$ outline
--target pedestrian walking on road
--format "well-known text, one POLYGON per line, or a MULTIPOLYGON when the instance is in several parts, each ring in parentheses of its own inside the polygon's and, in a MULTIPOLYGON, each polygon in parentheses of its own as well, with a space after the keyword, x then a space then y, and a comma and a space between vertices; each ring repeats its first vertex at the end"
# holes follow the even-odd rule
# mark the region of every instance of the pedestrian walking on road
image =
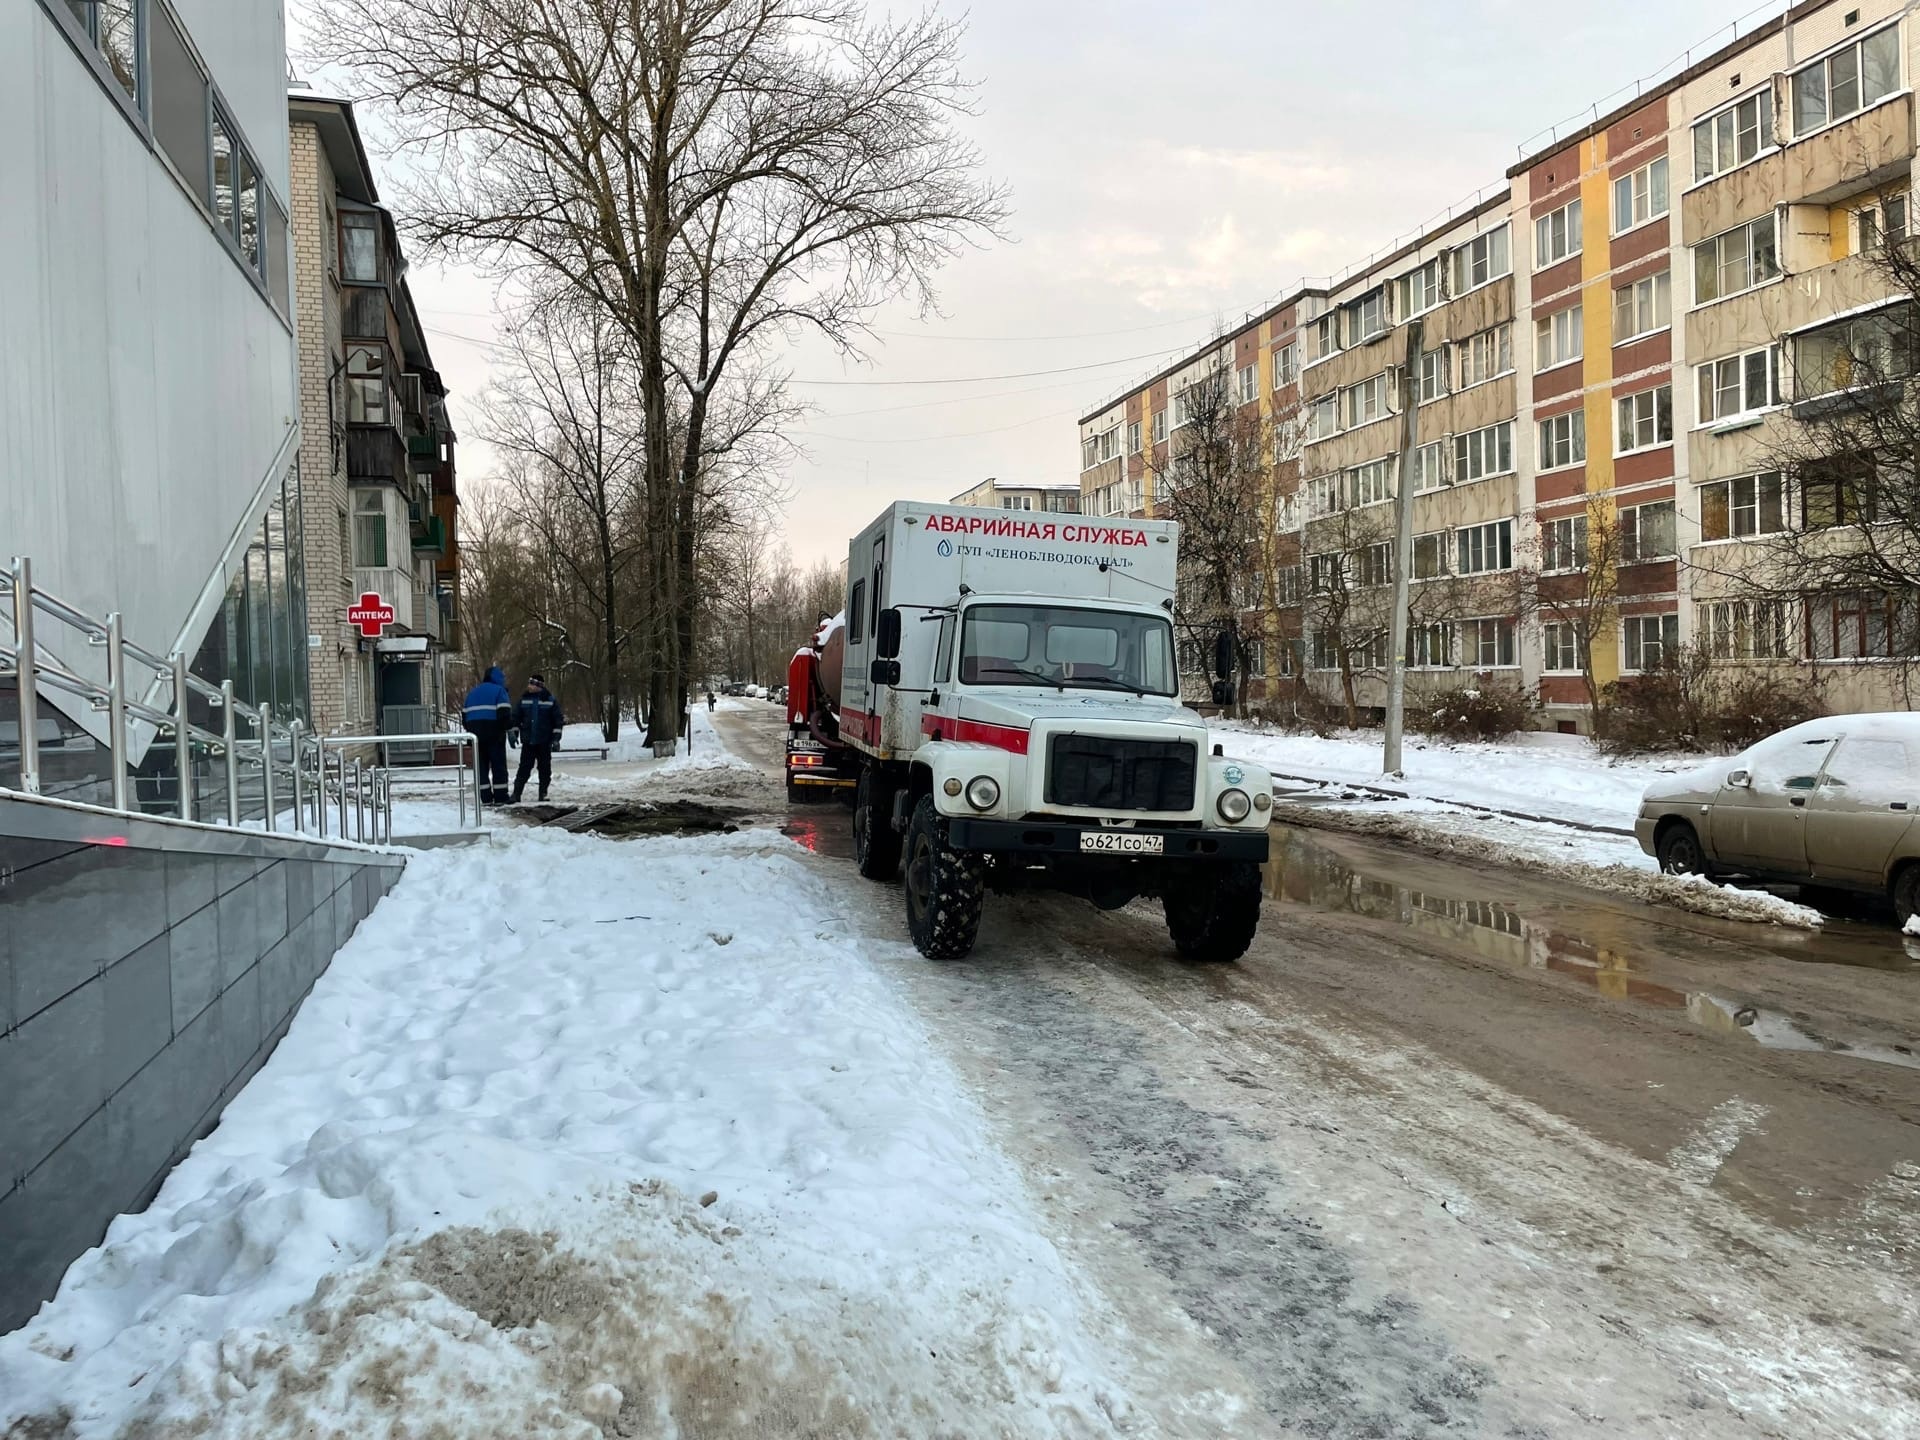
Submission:
POLYGON ((512 698, 504 683, 504 672, 496 665, 487 670, 485 678, 468 691, 463 707, 464 728, 476 737, 479 751, 480 799, 482 804, 503 805, 508 799, 506 752, 507 733, 512 724, 512 698))
POLYGON ((706 692, 706 700, 710 714, 716 707, 716 695, 711 691, 706 692))
POLYGON ((541 675, 530 676, 515 713, 520 738, 521 754, 511 798, 512 803, 519 803, 531 772, 538 767, 538 799, 547 800, 550 781, 552 752, 558 747, 565 721, 559 702, 547 689, 541 675))

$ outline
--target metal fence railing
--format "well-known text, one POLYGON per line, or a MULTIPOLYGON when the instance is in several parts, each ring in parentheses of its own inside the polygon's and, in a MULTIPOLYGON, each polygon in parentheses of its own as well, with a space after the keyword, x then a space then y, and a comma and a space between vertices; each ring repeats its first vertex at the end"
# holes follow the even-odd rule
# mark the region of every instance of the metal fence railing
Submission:
POLYGON ((383 749, 376 764, 346 752, 371 747, 458 747, 461 761, 453 770, 461 829, 481 824, 479 753, 475 736, 459 732, 397 735, 315 735, 297 720, 282 724, 267 709, 239 701, 230 678, 217 686, 191 673, 183 651, 162 657, 126 639, 118 611, 98 620, 34 584, 30 559, 17 556, 0 576, 0 596, 11 602, 12 643, 0 639, 0 679, 14 680, 18 704, 19 790, 32 796, 43 793, 39 699, 43 687, 74 697, 105 717, 110 807, 120 812, 145 813, 134 801, 130 722, 145 722, 170 740, 177 792, 172 809, 181 819, 240 826, 248 822, 242 792, 258 798, 262 826, 276 832, 286 820, 295 832, 381 843, 392 840, 392 756, 383 749), (105 652, 105 681, 89 679, 53 658, 35 639, 41 619, 56 622, 105 652), (197 802, 196 748, 219 788, 212 803, 197 802), (195 724, 190 711, 196 695, 218 730, 195 724))

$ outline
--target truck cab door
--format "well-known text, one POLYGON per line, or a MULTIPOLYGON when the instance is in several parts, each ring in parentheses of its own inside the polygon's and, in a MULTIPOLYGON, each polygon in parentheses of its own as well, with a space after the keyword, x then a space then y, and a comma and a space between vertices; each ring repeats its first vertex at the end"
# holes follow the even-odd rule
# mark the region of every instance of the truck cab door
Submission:
POLYGON ((1810 871, 1815 878, 1878 886, 1884 878, 1887 861, 1920 810, 1920 772, 1916 772, 1916 758, 1902 740, 1892 737, 1843 736, 1830 756, 1806 808, 1806 841, 1810 871))

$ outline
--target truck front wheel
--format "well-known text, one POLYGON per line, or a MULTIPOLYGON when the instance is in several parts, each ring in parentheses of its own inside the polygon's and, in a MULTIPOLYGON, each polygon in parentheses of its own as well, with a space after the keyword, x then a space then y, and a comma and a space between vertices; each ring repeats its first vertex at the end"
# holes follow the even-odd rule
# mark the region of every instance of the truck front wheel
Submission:
POLYGON ((1180 883, 1165 890, 1163 905, 1169 932, 1179 954, 1186 960, 1200 962, 1231 962, 1241 957, 1249 947, 1257 928, 1262 895, 1259 866, 1250 862, 1230 862, 1181 877, 1180 883))
POLYGON ((898 872, 902 839, 892 826, 893 789, 883 782, 877 764, 862 765, 857 782, 853 815, 854 849, 859 873, 867 879, 890 882, 898 872))
POLYGON ((922 796, 915 808, 907 831, 905 885, 908 925, 915 947, 928 959, 943 960, 964 958, 974 946, 984 900, 984 868, 978 855, 949 848, 946 825, 930 796, 922 796))

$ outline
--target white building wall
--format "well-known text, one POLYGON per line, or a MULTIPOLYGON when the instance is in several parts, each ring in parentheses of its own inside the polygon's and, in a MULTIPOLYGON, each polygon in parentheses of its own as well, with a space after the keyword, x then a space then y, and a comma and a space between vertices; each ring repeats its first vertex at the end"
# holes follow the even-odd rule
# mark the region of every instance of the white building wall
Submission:
MULTIPOLYGON (((297 419, 292 334, 199 209, 36 0, 0 4, 0 223, 0 392, 0 555, 32 556, 37 581, 86 612, 122 612, 127 637, 161 654, 198 644, 225 588, 218 568, 233 539, 257 527, 267 484, 285 472, 297 419)), ((176 6, 283 209, 287 193, 284 31, 279 5, 253 0, 183 0, 176 6)), ((70 666, 97 671, 97 655, 48 624, 40 640, 70 666)))

